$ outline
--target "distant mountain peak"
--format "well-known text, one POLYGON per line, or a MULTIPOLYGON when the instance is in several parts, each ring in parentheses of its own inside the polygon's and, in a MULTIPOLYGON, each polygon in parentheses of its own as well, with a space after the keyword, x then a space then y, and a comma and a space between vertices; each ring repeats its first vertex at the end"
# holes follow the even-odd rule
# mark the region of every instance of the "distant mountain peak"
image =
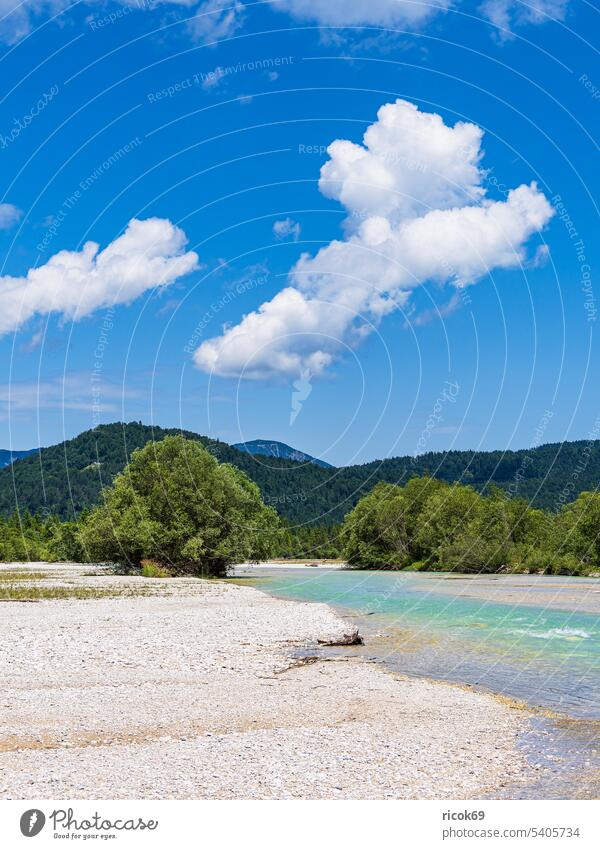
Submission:
POLYGON ((254 455, 266 456, 289 460, 297 462, 313 463, 324 468, 333 468, 329 463, 298 450, 284 443, 273 440, 258 439, 241 443, 233 444, 232 447, 238 450, 254 455))
POLYGON ((10 465, 15 461, 37 451, 39 449, 21 450, 0 449, 0 468, 2 468, 10 465))

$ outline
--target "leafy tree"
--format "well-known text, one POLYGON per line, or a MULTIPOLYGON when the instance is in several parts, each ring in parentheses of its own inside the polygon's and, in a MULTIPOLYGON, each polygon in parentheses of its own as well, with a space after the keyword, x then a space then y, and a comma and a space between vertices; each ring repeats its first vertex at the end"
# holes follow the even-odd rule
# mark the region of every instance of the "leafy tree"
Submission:
POLYGON ((51 548, 51 531, 49 523, 38 516, 33 516, 26 511, 21 517, 16 513, 6 521, 0 520, 0 561, 7 562, 30 562, 56 560, 51 548))
POLYGON ((437 553, 438 563, 441 568, 463 572, 495 572, 510 565, 513 553, 513 545, 510 534, 510 522, 509 511, 504 501, 496 498, 482 498, 476 495, 478 502, 472 516, 465 515, 465 525, 456 527, 440 546, 437 553))
POLYGON ((80 563, 88 561, 89 557, 84 547, 80 530, 87 520, 89 515, 89 511, 85 511, 78 521, 60 522, 56 517, 52 517, 49 522, 49 528, 51 532, 51 537, 48 548, 51 558, 61 561, 80 563))
POLYGON ((407 565, 410 557, 408 532, 405 517, 408 502, 401 488, 388 483, 380 483, 366 496, 362 498, 354 509, 347 515, 342 528, 342 538, 345 556, 349 563, 367 566, 398 566, 407 565))
POLYGON ((449 553, 449 546, 455 542, 459 536, 465 533, 467 526, 477 518, 481 498, 471 487, 456 485, 440 488, 425 501, 422 510, 417 518, 415 540, 420 549, 432 565, 443 566, 443 555, 449 553))
POLYGON ((419 543, 418 537, 419 519, 425 508, 427 501, 435 494, 448 489, 448 485, 444 482, 426 475, 422 477, 412 477, 403 488, 406 503, 404 509, 404 517, 412 555, 414 559, 421 560, 428 554, 429 544, 423 545, 419 543))
POLYGON ((558 538, 561 542, 562 553, 570 555, 586 567, 600 569, 600 494, 595 492, 584 492, 573 503, 565 506, 558 517, 558 538))
POLYGON ((142 559, 149 559, 182 573, 223 575, 230 564, 247 559, 260 559, 269 556, 275 541, 278 523, 276 512, 262 503, 258 487, 239 470, 227 464, 221 464, 199 443, 180 436, 171 436, 133 452, 130 463, 105 492, 105 504, 92 511, 80 532, 81 543, 93 559, 138 567, 142 559))

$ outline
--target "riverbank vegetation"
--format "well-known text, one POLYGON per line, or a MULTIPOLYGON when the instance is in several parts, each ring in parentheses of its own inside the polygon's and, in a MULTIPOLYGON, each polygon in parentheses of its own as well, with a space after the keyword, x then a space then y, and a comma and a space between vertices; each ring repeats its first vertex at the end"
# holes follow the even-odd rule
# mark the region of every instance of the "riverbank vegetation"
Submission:
POLYGON ((526 499, 512 498, 501 488, 492 488, 488 495, 483 496, 469 486, 450 484, 426 476, 410 480, 404 487, 380 483, 347 515, 340 533, 341 549, 350 565, 367 568, 414 568, 465 573, 532 572, 581 575, 600 573, 600 494, 583 492, 576 500, 555 514, 530 507, 526 499))
POLYGON ((555 513, 531 507, 526 499, 511 496, 506 490, 492 486, 484 496, 471 486, 445 482, 426 475, 412 478, 403 486, 381 481, 346 514, 343 525, 292 525, 263 503, 258 486, 245 473, 229 463, 221 463, 199 441, 171 435, 134 451, 128 464, 103 491, 103 504, 82 513, 77 521, 61 521, 58 517, 23 514, 0 520, 0 560, 4 562, 65 561, 109 563, 156 577, 173 574, 224 575, 232 563, 273 557, 294 559, 339 558, 358 568, 421 569, 476 573, 523 572, 582 575, 600 574, 600 493, 584 493, 555 513))

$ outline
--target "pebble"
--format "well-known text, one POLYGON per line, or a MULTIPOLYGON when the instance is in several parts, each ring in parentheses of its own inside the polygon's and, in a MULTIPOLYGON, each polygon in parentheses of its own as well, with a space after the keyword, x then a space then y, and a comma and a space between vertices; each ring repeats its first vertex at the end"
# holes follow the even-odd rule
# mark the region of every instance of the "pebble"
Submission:
POLYGON ((215 798, 479 798, 505 783, 523 778, 528 768, 514 741, 527 722, 526 714, 484 694, 437 682, 403 678, 359 659, 295 665, 290 651, 342 638, 349 626, 329 606, 276 599, 250 587, 197 579, 148 579, 119 576, 85 577, 90 566, 42 566, 57 581, 142 587, 144 594, 85 600, 51 600, 35 605, 5 604, 0 622, 0 667, 3 713, 0 735, 0 791, 4 798, 215 798))

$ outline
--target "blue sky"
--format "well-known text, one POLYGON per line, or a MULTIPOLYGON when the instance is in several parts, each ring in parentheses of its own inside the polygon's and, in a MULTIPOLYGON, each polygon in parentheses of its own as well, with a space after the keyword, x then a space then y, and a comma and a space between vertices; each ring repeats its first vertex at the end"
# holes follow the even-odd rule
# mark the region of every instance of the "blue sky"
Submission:
POLYGON ((599 18, 591 5, 555 1, 428 4, 389 0, 347 3, 286 0, 276 3, 22 3, 0 0, 2 61, 0 243, 2 266, 0 285, 0 445, 17 449, 58 442, 100 422, 135 420, 193 430, 229 441, 276 438, 339 465, 425 450, 521 447, 588 436, 598 416, 595 278, 598 261, 596 193, 600 68, 590 39, 599 18))

